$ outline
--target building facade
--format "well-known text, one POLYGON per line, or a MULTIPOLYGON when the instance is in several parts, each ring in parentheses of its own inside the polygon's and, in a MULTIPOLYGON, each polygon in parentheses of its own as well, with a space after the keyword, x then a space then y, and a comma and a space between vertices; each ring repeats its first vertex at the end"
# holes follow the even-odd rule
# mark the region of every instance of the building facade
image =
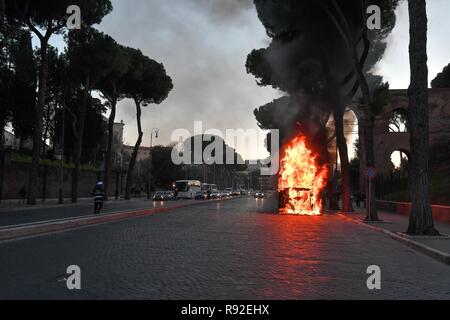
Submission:
MULTIPOLYGON (((384 108, 382 113, 376 117, 374 129, 374 139, 375 161, 377 169, 379 175, 389 174, 394 168, 391 158, 393 153, 398 151, 408 157, 410 153, 410 136, 408 119, 409 115, 409 100, 407 90, 390 90, 391 95, 390 103, 384 108)), ((450 142, 450 88, 448 89, 429 89, 429 127, 430 125, 429 137, 431 146, 446 140, 450 142)), ((359 121, 361 116, 361 112, 356 104, 351 107, 359 121)))

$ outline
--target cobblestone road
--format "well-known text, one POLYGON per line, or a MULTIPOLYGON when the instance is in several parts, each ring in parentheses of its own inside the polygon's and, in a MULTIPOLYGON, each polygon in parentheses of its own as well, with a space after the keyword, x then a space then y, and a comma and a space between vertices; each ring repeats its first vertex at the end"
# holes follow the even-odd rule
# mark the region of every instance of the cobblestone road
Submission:
POLYGON ((0 298, 77 299, 276 299, 450 299, 450 268, 397 243, 384 235, 334 216, 308 217, 282 216, 273 214, 273 205, 268 201, 243 198, 215 204, 211 203, 138 219, 103 225, 19 241, 0 244, 0 298), (82 291, 68 291, 64 279, 68 265, 79 265, 82 271, 82 291), (379 265, 382 270, 382 291, 369 291, 366 286, 368 265, 379 265))
MULTIPOLYGON (((51 220, 88 216, 93 214, 94 206, 93 201, 84 201, 77 204, 69 204, 61 206, 55 205, 37 207, 13 208, 0 208, 0 228, 21 224, 32 223, 51 220)), ((169 207, 187 203, 189 201, 184 201, 154 202, 143 199, 135 199, 131 201, 114 201, 106 202, 102 210, 102 213, 112 213, 131 210, 138 210, 165 207, 169 207)))

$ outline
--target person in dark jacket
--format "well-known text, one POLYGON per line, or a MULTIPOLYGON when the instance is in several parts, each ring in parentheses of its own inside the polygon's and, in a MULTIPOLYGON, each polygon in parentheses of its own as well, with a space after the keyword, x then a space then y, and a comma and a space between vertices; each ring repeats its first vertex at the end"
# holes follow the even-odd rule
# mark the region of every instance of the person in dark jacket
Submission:
POLYGON ((361 204, 362 198, 361 191, 360 193, 359 191, 355 193, 355 200, 357 208, 361 208, 361 204))
POLYGON ((98 182, 93 191, 92 194, 94 198, 94 214, 100 214, 100 212, 103 207, 105 196, 104 185, 102 181, 98 182))
POLYGON ((19 191, 19 194, 20 198, 19 203, 24 203, 22 204, 26 203, 27 192, 25 186, 19 191))

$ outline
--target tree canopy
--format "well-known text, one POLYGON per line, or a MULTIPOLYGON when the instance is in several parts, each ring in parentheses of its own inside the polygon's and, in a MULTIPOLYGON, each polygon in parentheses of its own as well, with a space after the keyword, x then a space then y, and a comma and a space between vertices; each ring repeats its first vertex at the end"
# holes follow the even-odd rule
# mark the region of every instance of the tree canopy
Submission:
MULTIPOLYGON (((255 75, 260 85, 269 85, 290 93, 300 90, 316 94, 322 93, 331 87, 346 83, 350 83, 349 92, 354 84, 350 80, 354 78, 353 67, 345 42, 329 16, 327 10, 342 12, 347 21, 349 32, 355 36, 362 33, 366 23, 365 18, 365 1, 358 0, 342 1, 335 5, 335 0, 307 1, 309 0, 283 1, 254 0, 259 17, 266 29, 267 33, 273 40, 268 48, 255 50, 249 55, 247 62, 247 71, 255 75)), ((369 71, 382 56, 387 46, 383 41, 395 26, 395 10, 398 4, 398 0, 379 0, 372 3, 381 6, 383 21, 381 30, 368 30, 368 39, 373 46, 366 47, 361 44, 359 49, 362 53, 365 70, 369 71)), ((357 40, 362 42, 362 36, 357 40)))
POLYGON ((117 44, 111 37, 93 28, 84 28, 81 30, 75 30, 70 32, 68 38, 68 43, 67 54, 70 65, 70 74, 84 85, 90 87, 87 89, 91 89, 96 86, 94 85, 110 72, 113 64, 113 57, 110 53, 116 48, 117 44), (89 84, 85 82, 89 80, 89 84))
POLYGON ((442 72, 440 72, 432 82, 432 84, 431 82, 432 88, 450 88, 450 64, 444 68, 442 72))
POLYGON ((35 59, 32 45, 31 34, 23 30, 18 33, 17 40, 12 46, 11 51, 15 71, 14 84, 14 88, 10 93, 14 98, 11 107, 12 118, 11 120, 15 135, 22 139, 27 139, 32 136, 34 127, 34 106, 36 99, 37 73, 37 59, 35 59))
MULTIPOLYGON (((80 7, 82 14, 82 24, 88 26, 100 23, 103 17, 112 11, 112 5, 110 0, 49 0, 41 1, 19 0, 6 0, 6 12, 9 17, 22 20, 25 12, 25 22, 29 27, 42 29, 53 32, 61 32, 65 26, 70 15, 67 12, 67 8, 72 5, 76 5, 80 7)), ((37 35, 46 36, 39 32, 37 35)))
POLYGON ((144 106, 151 104, 159 104, 167 98, 169 93, 173 89, 172 79, 167 75, 163 65, 146 56, 139 50, 127 48, 128 53, 130 58, 130 62, 133 67, 129 69, 126 78, 126 85, 124 89, 127 97, 132 99, 144 106))
POLYGON ((109 67, 107 72, 99 80, 96 86, 96 89, 100 90, 104 97, 111 103, 112 103, 124 96, 123 89, 127 80, 127 74, 129 74, 131 67, 131 57, 128 49, 116 43, 108 45, 108 62, 109 67))

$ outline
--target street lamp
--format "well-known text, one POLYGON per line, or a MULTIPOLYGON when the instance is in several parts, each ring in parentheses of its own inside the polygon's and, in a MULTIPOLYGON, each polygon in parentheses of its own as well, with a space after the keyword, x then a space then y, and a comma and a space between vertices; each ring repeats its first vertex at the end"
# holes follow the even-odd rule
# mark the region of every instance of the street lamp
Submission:
POLYGON ((157 140, 159 136, 159 129, 157 128, 153 128, 151 131, 150 143, 149 160, 149 172, 148 191, 148 198, 150 201, 151 197, 151 193, 152 175, 152 157, 153 139, 154 135, 157 140))

